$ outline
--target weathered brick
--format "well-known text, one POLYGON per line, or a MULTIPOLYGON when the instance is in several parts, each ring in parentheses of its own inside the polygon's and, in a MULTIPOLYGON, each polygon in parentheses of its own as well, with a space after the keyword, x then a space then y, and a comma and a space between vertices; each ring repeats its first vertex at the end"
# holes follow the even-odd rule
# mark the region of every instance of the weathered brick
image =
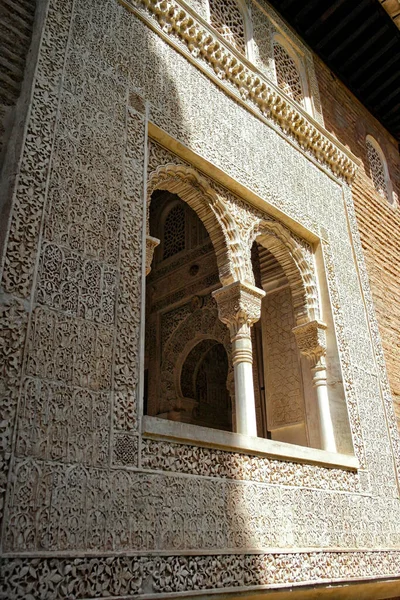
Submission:
POLYGON ((347 146, 362 162, 353 185, 353 196, 361 239, 366 261, 370 283, 383 344, 389 379, 394 401, 399 430, 400 430, 400 211, 399 206, 393 207, 375 191, 371 177, 366 150, 365 139, 368 134, 376 139, 385 155, 394 193, 398 197, 400 193, 400 164, 397 142, 340 81, 332 77, 330 71, 320 60, 316 59, 316 68, 325 123, 326 128, 341 142, 347 146))

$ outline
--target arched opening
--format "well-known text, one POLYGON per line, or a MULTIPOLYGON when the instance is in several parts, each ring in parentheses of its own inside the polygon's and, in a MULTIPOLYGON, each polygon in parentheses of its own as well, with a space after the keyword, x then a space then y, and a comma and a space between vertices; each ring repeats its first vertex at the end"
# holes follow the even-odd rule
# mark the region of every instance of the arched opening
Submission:
POLYGON ((264 437, 305 446, 309 445, 309 438, 307 429, 306 410, 301 359, 293 331, 296 324, 295 308, 289 279, 281 264, 270 250, 256 240, 252 247, 252 260, 256 286, 264 290, 266 294, 262 301, 261 318, 253 327, 252 338, 254 359, 253 364, 253 371, 258 435, 264 437))
POLYGON ((227 353, 223 345, 213 339, 203 339, 189 353, 182 367, 180 384, 182 396, 187 403, 192 402, 192 407, 190 414, 190 423, 225 430, 232 430, 232 404, 227 386, 229 366, 227 353))
POLYGON ((275 68, 278 86, 291 98, 297 102, 302 106, 304 106, 304 92, 303 85, 299 69, 296 62, 283 45, 276 40, 273 45, 275 68))
MULTIPOLYGON (((315 273, 324 271, 320 248, 316 250, 292 234, 284 225, 271 219, 256 222, 249 238, 253 244, 252 261, 241 241, 237 227, 223 200, 209 183, 193 169, 184 165, 168 164, 158 168, 150 175, 148 188, 149 200, 146 246, 146 314, 144 414, 182 423, 231 431, 334 452, 351 447, 343 388, 331 313, 326 308, 330 303, 322 279, 317 282, 315 273)), ((169 430, 190 437, 194 430, 170 426, 169 430)))
POLYGON ((150 272, 146 281, 145 383, 144 404, 145 414, 185 423, 232 431, 232 401, 226 385, 232 380, 229 332, 226 326, 219 320, 217 307, 211 293, 221 286, 216 254, 213 244, 205 226, 196 213, 179 195, 163 189, 157 189, 152 193, 149 214, 149 235, 161 241, 155 250, 150 272))

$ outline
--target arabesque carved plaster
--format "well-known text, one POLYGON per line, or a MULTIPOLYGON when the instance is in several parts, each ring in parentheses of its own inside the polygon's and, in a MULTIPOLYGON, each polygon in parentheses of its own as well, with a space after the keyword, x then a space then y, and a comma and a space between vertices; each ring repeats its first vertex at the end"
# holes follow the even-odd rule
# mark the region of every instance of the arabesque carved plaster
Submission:
MULTIPOLYGON (((313 123, 252 70, 226 51, 220 38, 196 42, 198 51, 211 51, 189 61, 170 44, 153 16, 141 6, 153 29, 113 0, 105 0, 101 11, 94 0, 50 0, 12 210, 2 278, 5 330, 4 370, 7 401, 1 478, 7 526, 2 529, 2 547, 5 551, 3 598, 20 598, 42 594, 50 598, 132 595, 253 586, 335 581, 341 579, 397 577, 399 572, 400 522, 399 492, 400 448, 380 341, 361 251, 348 181, 352 178, 355 163, 313 123), (147 164, 149 175, 159 169, 170 183, 191 193, 208 208, 227 283, 239 277, 252 284, 249 256, 252 240, 275 234, 293 257, 293 275, 302 285, 299 315, 320 319, 321 307, 316 289, 313 248, 267 214, 271 206, 320 239, 354 450, 361 467, 356 471, 272 459, 240 452, 146 439, 141 436, 141 316, 147 164), (164 131, 171 144, 184 144, 206 164, 212 164, 264 201, 264 212, 195 168, 147 138, 149 118, 164 131), (220 87, 193 62, 212 64, 222 73, 216 42, 229 67, 220 87), (264 109, 272 124, 280 122, 288 137, 283 136, 242 104, 264 109), (244 102, 231 99, 241 88, 244 102), (292 141, 302 139, 306 154, 292 141), (342 179, 329 175, 328 163, 342 179), (190 182, 176 173, 191 173, 190 182)), ((176 27, 178 2, 167 2, 176 27)), ((188 50, 180 33, 173 38, 188 50)))

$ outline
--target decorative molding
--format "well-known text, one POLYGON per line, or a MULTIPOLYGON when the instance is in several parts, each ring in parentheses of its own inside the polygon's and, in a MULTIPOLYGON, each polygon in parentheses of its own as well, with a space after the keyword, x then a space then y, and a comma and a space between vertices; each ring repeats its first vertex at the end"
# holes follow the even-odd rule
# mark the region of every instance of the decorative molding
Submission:
POLYGON ((247 106, 256 107, 257 113, 269 118, 282 129, 285 134, 296 139, 301 148, 311 153, 317 160, 330 168, 334 174, 345 179, 349 184, 353 181, 357 167, 356 159, 350 157, 328 133, 302 109, 294 103, 237 51, 227 46, 222 36, 215 33, 205 22, 175 0, 119 0, 122 5, 142 18, 163 35, 180 50, 183 43, 186 55, 204 70, 203 61, 212 68, 220 84, 232 86, 247 106), (147 10, 145 14, 141 11, 142 6, 147 10))
POLYGON ((400 571, 400 551, 391 550, 353 551, 282 552, 247 554, 237 554, 158 556, 151 555, 121 556, 49 557, 4 558, 1 570, 3 597, 9 600, 19 600, 39 597, 60 600, 65 598, 86 599, 101 597, 131 598, 151 594, 167 597, 203 591, 209 593, 223 590, 237 592, 276 586, 290 586, 294 584, 323 584, 343 581, 398 578, 400 571))
POLYGON ((206 179, 199 175, 196 170, 184 164, 168 164, 159 167, 149 175, 147 189, 147 198, 148 214, 152 193, 158 189, 167 190, 172 193, 176 194, 192 208, 197 214, 207 230, 214 247, 219 270, 219 276, 222 284, 227 285, 238 279, 246 279, 246 272, 240 239, 236 226, 235 221, 229 213, 228 208, 211 187, 206 179))

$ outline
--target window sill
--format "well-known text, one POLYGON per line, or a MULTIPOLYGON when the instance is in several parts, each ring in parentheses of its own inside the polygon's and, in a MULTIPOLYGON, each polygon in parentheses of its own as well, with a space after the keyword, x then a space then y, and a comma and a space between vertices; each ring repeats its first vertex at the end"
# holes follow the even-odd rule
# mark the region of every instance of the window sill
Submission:
POLYGON ((351 455, 326 452, 327 451, 261 438, 251 437, 236 433, 229 432, 148 416, 142 416, 142 433, 146 438, 166 440, 192 445, 267 457, 280 460, 317 465, 330 468, 337 468, 356 471, 359 467, 359 463, 355 456, 351 455))

